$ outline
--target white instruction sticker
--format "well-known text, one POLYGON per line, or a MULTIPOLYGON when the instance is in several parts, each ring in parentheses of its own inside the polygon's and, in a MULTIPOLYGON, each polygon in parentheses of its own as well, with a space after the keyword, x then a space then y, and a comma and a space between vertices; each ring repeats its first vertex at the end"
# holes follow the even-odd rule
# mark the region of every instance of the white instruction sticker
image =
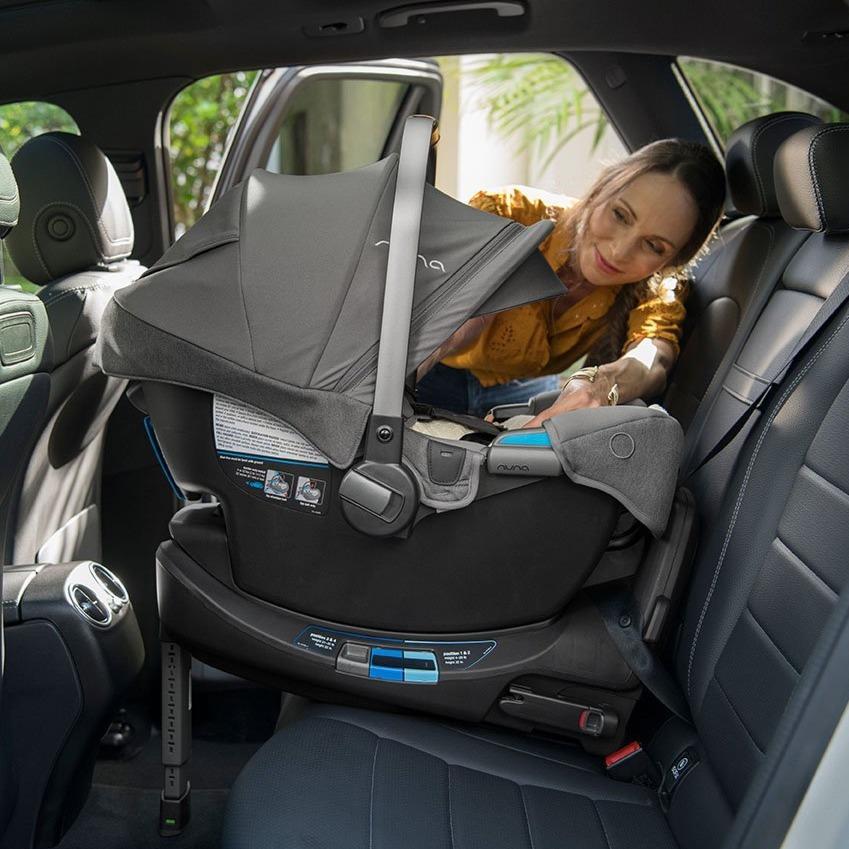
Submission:
POLYGON ((215 445, 218 451, 300 462, 328 464, 327 458, 316 450, 312 444, 297 432, 279 420, 261 411, 215 394, 213 404, 213 417, 215 445))

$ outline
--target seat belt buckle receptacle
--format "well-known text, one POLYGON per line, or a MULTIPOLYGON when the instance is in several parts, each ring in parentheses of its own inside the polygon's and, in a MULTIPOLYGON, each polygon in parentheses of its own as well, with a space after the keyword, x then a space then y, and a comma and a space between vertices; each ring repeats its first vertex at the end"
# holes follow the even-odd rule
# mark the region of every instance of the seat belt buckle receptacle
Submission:
POLYGON ((651 787, 658 787, 661 772, 638 741, 633 741, 605 757, 604 761, 607 775, 614 780, 626 782, 632 782, 651 787))

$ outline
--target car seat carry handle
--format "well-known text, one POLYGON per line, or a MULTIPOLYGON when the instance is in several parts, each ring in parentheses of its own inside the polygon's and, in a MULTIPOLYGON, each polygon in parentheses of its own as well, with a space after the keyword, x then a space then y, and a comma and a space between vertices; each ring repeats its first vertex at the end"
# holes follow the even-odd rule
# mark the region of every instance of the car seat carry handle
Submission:
POLYGON ((352 527, 371 536, 391 536, 403 532, 415 517, 419 503, 418 487, 410 472, 401 464, 403 441, 403 404, 424 190, 428 174, 429 156, 436 124, 431 116, 415 115, 406 120, 401 144, 392 214, 373 407, 367 428, 364 458, 345 474, 339 488, 343 514, 352 527))
POLYGON ((406 120, 402 139, 392 214, 372 417, 368 427, 365 455, 366 459, 381 462, 400 463, 402 448, 402 409, 407 367, 407 360, 424 191, 427 175, 430 146, 436 123, 431 116, 413 115, 406 120))
POLYGON ((741 412, 720 438, 701 460, 694 463, 682 476, 682 480, 688 479, 724 449, 737 436, 756 409, 763 407, 774 387, 781 383, 794 364, 816 339, 824 326, 849 299, 849 275, 846 275, 825 300, 788 356, 762 378, 763 387, 756 396, 741 412))

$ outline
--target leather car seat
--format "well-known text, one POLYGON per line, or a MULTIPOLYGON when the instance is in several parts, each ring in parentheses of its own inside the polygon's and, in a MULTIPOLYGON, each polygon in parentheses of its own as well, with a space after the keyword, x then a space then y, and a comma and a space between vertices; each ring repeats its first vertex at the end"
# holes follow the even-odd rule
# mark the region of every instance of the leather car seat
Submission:
POLYGON ((807 232, 795 230, 782 220, 776 196, 773 172, 775 154, 781 144, 798 130, 823 123, 816 116, 795 112, 783 112, 760 117, 741 125, 729 138, 725 159, 728 191, 736 218, 721 229, 707 253, 696 265, 691 276, 691 288, 686 302, 687 316, 681 354, 670 377, 663 404, 688 432, 694 422, 700 428, 700 418, 718 387, 716 381, 730 366, 734 358, 733 340, 738 327, 749 318, 755 318, 765 297, 773 290, 783 269, 807 237, 807 232))
MULTIPOLYGON (((704 530, 672 667, 692 715, 692 725, 672 718, 650 745, 652 759, 660 763, 666 794, 607 777, 600 761, 545 739, 344 708, 319 708, 277 734, 250 761, 230 793, 222 845, 225 849, 351 849, 355 847, 563 847, 682 849, 779 845, 804 791, 789 795, 759 821, 757 805, 778 775, 812 775, 819 757, 807 734, 811 722, 826 723, 812 696, 826 679, 833 690, 827 728, 833 728, 842 714, 849 691, 835 647, 849 625, 849 560, 849 445, 843 436, 849 411, 849 306, 845 302, 777 387, 743 446, 730 487, 716 508, 718 520, 704 530)), ((849 268, 849 224, 843 194, 849 159, 849 124, 803 129, 785 142, 775 161, 782 212, 795 227, 813 232, 784 275, 801 296, 808 319, 849 268)), ((783 313, 767 308, 757 323, 765 337, 783 313)))
POLYGON ((125 382, 104 376, 92 361, 93 347, 99 330, 101 315, 113 292, 134 280, 145 269, 130 258, 134 235, 131 214, 117 174, 105 155, 89 140, 67 133, 51 132, 29 140, 17 153, 11 163, 21 194, 20 222, 7 241, 9 252, 23 276, 41 287, 38 295, 50 320, 45 369, 49 372, 49 399, 44 417, 35 425, 39 436, 29 456, 15 507, 13 539, 6 539, 7 554, 13 563, 99 559, 101 545, 99 510, 100 473, 106 424, 125 387, 125 382))

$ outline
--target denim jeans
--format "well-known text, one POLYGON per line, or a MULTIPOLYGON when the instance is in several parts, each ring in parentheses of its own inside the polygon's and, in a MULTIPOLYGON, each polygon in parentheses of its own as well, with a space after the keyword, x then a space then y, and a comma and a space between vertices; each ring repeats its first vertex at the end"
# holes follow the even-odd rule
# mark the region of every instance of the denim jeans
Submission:
POLYGON ((471 372, 453 368, 439 363, 417 384, 416 397, 419 402, 454 412, 482 417, 493 407, 501 404, 524 403, 536 394, 559 389, 559 378, 555 375, 523 380, 517 380, 484 388, 471 372))

